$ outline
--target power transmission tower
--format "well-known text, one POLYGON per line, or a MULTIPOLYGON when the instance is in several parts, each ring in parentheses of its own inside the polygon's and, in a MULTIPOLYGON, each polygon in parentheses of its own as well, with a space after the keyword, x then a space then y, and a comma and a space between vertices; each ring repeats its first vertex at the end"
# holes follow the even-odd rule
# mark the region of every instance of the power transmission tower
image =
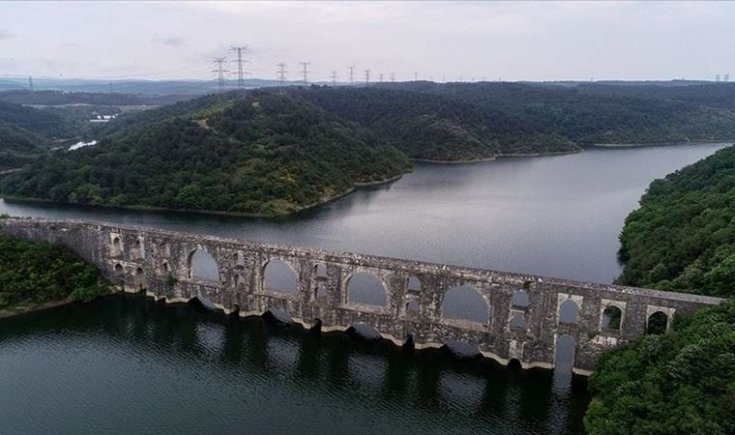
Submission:
POLYGON ((379 76, 379 82, 381 82, 382 84, 384 76, 383 73, 380 73, 379 76))
POLYGON ((337 76, 337 71, 333 70, 330 77, 332 81, 332 86, 336 86, 337 76))
POLYGON ((349 65, 349 70, 350 84, 353 84, 354 82, 354 68, 355 68, 352 64, 350 67, 349 65))
POLYGON ((111 82, 108 83, 109 87, 109 93, 113 93, 114 92, 113 83, 111 82))
POLYGON ((30 75, 28 78, 29 88, 29 89, 32 93, 34 91, 34 87, 32 78, 30 75))
POLYGON ((243 52, 247 52, 248 48, 247 46, 234 46, 230 49, 237 52, 237 57, 236 61, 238 66, 237 75, 238 73, 238 87, 243 89, 244 85, 244 76, 245 72, 243 68, 243 63, 244 61, 242 56, 243 52))
POLYGON ((414 81, 418 81, 418 72, 415 72, 414 75, 414 81))
POLYGON ((224 73, 229 72, 223 68, 227 58, 221 57, 220 58, 216 58, 212 61, 218 66, 212 72, 218 73, 218 84, 220 91, 223 91, 225 86, 225 78, 224 73))
POLYGON ((306 84, 308 83, 308 73, 309 75, 308 67, 310 64, 310 62, 300 62, 299 64, 302 68, 303 83, 306 84))
POLYGON ((391 77, 390 78, 391 82, 395 82, 395 74, 393 73, 391 73, 391 77))
POLYGON ((369 84, 370 82, 370 69, 366 69, 365 72, 365 80, 366 84, 369 84))
POLYGON ((286 68, 287 68, 287 64, 282 62, 277 64, 278 68, 278 77, 280 86, 282 87, 285 85, 285 81, 287 73, 286 68))

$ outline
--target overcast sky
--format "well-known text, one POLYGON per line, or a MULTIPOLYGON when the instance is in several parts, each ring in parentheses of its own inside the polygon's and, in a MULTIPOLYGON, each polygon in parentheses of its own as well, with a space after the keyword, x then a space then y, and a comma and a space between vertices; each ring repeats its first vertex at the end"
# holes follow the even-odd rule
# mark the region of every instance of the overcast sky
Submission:
POLYGON ((276 78, 276 62, 287 62, 290 78, 295 78, 299 62, 309 61, 313 80, 326 80, 334 69, 342 81, 348 79, 347 66, 356 65, 356 79, 364 80, 364 70, 370 68, 373 81, 383 72, 386 81, 393 72, 397 80, 410 80, 417 71, 420 79, 449 80, 485 80, 694 79, 714 79, 716 74, 735 76, 735 2, 625 2, 513 3, 491 2, 375 2, 302 2, 204 3, 184 2, 77 3, 1 2, 0 7, 0 77, 17 76, 119 79, 138 78, 155 79, 214 78, 212 57, 232 56, 231 45, 249 45, 248 68, 253 77, 276 78))

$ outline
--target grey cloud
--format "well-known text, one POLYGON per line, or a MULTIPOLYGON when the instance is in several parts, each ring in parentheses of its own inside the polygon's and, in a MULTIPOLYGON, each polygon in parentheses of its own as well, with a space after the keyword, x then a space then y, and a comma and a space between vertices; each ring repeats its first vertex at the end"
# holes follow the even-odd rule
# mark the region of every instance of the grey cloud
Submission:
POLYGON ((179 37, 168 37, 154 36, 151 41, 157 43, 174 47, 178 47, 182 46, 186 44, 186 39, 179 37))

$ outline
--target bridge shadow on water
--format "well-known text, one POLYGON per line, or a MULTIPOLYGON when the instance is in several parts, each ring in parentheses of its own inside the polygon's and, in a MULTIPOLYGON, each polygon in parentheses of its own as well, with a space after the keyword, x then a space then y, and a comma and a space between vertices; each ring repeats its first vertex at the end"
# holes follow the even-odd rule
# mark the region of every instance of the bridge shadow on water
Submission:
MULTIPOLYGON (((233 413, 233 429, 237 423, 237 415, 257 409, 257 399, 268 402, 277 396, 278 407, 270 407, 262 418, 273 423, 267 431, 293 430, 291 419, 293 413, 300 413, 305 427, 325 427, 336 433, 358 430, 364 418, 378 421, 373 428, 389 433, 399 433, 409 429, 419 432, 444 432, 461 428, 463 432, 504 433, 560 433, 581 431, 581 418, 589 400, 584 378, 543 370, 524 371, 502 367, 490 360, 460 360, 441 350, 403 351, 387 341, 354 340, 344 333, 315 333, 296 326, 280 326, 258 317, 232 318, 218 312, 198 310, 184 304, 166 305, 141 296, 116 295, 88 304, 74 304, 13 319, 0 320, 0 346, 30 337, 54 334, 60 341, 77 336, 114 343, 117 357, 111 364, 127 365, 120 358, 137 360, 138 373, 153 364, 165 364, 149 370, 175 370, 185 375, 184 379, 169 382, 179 383, 184 390, 194 388, 219 408, 209 416, 214 419, 218 412, 233 413), (255 388, 250 394, 240 388, 255 388), (235 397, 229 397, 221 391, 229 391, 235 397)), ((148 407, 169 413, 173 404, 148 403, 148 407)), ((185 395, 168 399, 177 402, 188 399, 185 395)), ((206 418, 207 404, 198 418, 206 418)), ((111 370, 108 376, 124 376, 111 370)), ((212 420, 213 428, 224 422, 212 420)), ((92 384, 104 381, 98 379, 88 379, 92 384)), ((129 386, 130 379, 119 381, 129 386)), ((258 433, 257 425, 249 428, 258 433)))

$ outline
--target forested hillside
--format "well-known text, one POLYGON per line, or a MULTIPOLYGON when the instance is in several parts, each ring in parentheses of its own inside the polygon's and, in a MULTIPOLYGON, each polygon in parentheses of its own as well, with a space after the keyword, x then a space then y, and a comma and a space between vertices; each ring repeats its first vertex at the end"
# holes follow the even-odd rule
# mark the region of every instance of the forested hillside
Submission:
POLYGON ((6 310, 20 310, 46 303, 60 301, 68 298, 78 300, 88 300, 110 292, 110 285, 101 276, 97 269, 84 261, 64 247, 46 242, 31 242, 0 234, 0 313, 6 310))
POLYGON ((77 203, 122 206, 141 206, 272 215, 290 213, 345 193, 358 184, 382 181, 399 175, 411 167, 403 153, 380 142, 358 127, 331 117, 309 104, 273 93, 253 92, 233 100, 210 97, 145 113, 124 124, 98 145, 71 152, 61 151, 47 155, 21 172, 3 178, 1 187, 4 194, 77 203))
POLYGON ((663 335, 649 335, 628 346, 604 353, 588 383, 594 396, 585 416, 585 430, 592 435, 643 434, 647 435, 688 434, 735 434, 735 301, 731 300, 722 306, 704 309, 688 318, 677 317, 674 332, 663 335))
POLYGON ((547 154, 562 152, 578 152, 580 147, 568 139, 507 111, 491 107, 481 107, 442 95, 427 93, 377 88, 341 88, 314 87, 305 89, 290 89, 290 93, 306 100, 337 116, 359 123, 387 143, 392 144, 414 159, 448 161, 490 158, 501 155, 547 154))
POLYGON ((622 245, 620 255, 625 264, 624 271, 617 281, 622 284, 668 289, 722 296, 735 296, 735 189, 735 146, 720 151, 709 157, 652 183, 640 203, 640 208, 630 214, 620 237, 622 245))
POLYGON ((638 90, 628 89, 624 92, 588 92, 585 88, 548 86, 514 83, 458 83, 440 84, 429 82, 408 82, 392 84, 381 84, 382 87, 444 96, 452 100, 467 103, 483 111, 488 110, 501 111, 507 116, 516 118, 527 128, 547 134, 555 134, 583 147, 595 144, 640 143, 655 143, 735 139, 735 114, 730 107, 711 107, 698 101, 696 90, 688 92, 679 91, 678 98, 662 98, 663 91, 656 91, 659 87, 641 86, 638 90))
POLYGON ((72 123, 66 118, 55 113, 0 101, 0 170, 16 168, 25 165, 39 156, 56 139, 71 137, 77 134, 72 123))
POLYGON ((675 316, 674 331, 662 336, 647 336, 630 345, 607 352, 601 359, 590 381, 590 387, 595 396, 585 418, 585 427, 590 434, 640 433, 646 434, 693 433, 724 434, 735 432, 735 285, 735 147, 728 147, 707 158, 652 183, 642 199, 640 208, 630 214, 621 233, 621 258, 626 263, 618 283, 731 298, 724 305, 701 310, 692 317, 675 316))

